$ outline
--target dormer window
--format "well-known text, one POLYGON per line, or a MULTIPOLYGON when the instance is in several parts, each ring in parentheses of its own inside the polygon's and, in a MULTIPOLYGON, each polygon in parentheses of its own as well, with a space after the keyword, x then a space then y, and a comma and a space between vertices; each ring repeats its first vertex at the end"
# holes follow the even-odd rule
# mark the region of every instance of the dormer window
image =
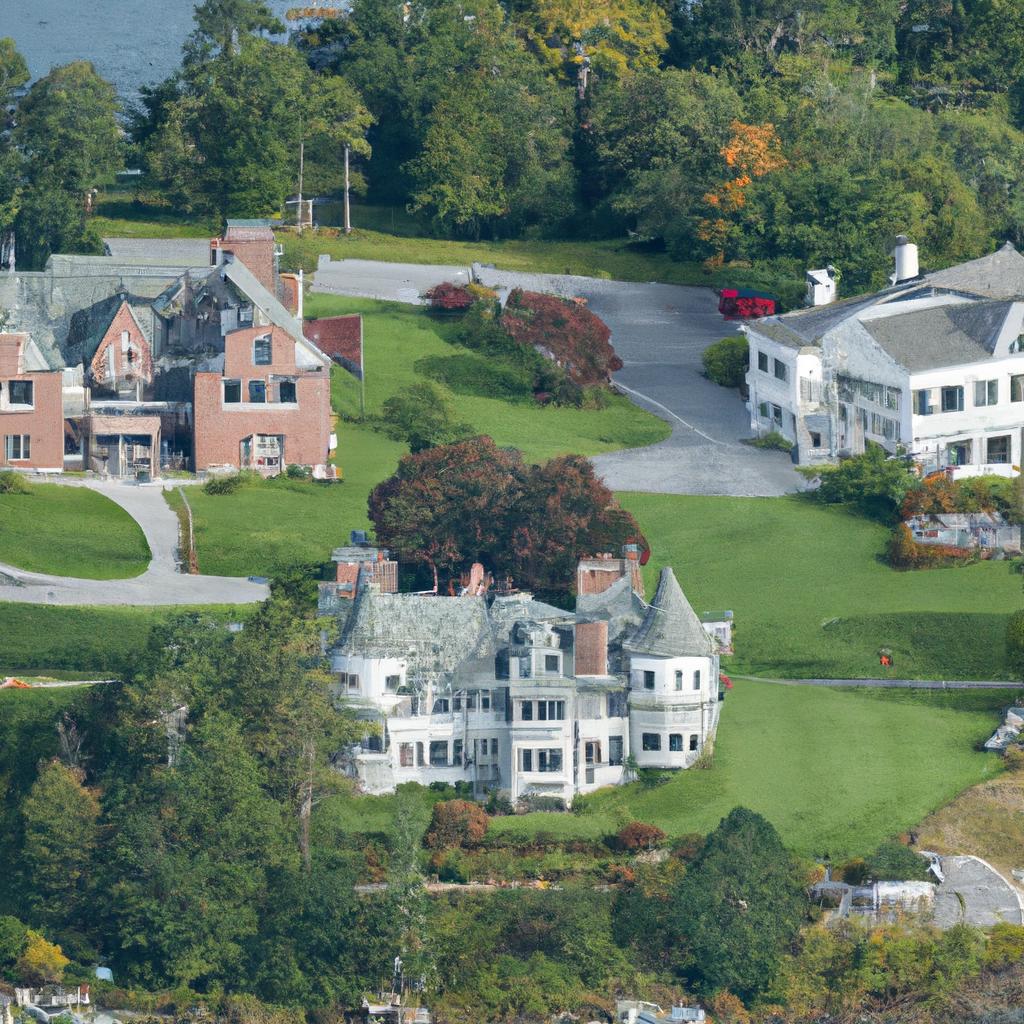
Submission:
POLYGON ((272 361, 272 349, 271 338, 270 335, 256 338, 253 344, 253 360, 255 366, 270 365, 272 361))

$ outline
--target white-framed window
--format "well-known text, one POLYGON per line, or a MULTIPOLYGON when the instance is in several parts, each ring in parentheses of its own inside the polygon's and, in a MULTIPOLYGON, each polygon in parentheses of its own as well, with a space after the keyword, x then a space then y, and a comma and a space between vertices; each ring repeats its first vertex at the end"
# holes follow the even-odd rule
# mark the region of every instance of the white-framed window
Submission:
POLYGON ((683 688, 683 674, 682 670, 675 670, 675 690, 680 692, 683 688))
POLYGON ((998 379, 992 379, 990 380, 980 380, 974 382, 974 406, 989 406, 998 404, 998 379))
POLYGON ((546 674, 560 674, 560 657, 556 654, 544 654, 544 670, 546 674))
POLYGON ((647 690, 654 690, 655 686, 655 672, 651 670, 643 670, 643 688, 647 690))
POLYGON ((545 721, 563 721, 565 716, 564 712, 565 704, 564 700, 541 700, 537 702, 538 710, 538 720, 545 721))
POLYGON ((609 747, 609 765, 616 766, 622 766, 624 759, 624 752, 623 737, 619 736, 610 736, 608 741, 609 747))
POLYGON ((241 403, 241 380, 235 379, 224 379, 222 383, 223 385, 223 400, 224 404, 236 404, 241 403))
POLYGON ((256 404, 265 404, 267 399, 267 386, 265 380, 250 380, 248 383, 248 402, 256 404))
POLYGON ((769 372, 769 358, 766 352, 760 351, 757 354, 757 363, 759 371, 767 373, 769 372))
POLYGON ((550 749, 540 749, 537 753, 538 771, 543 772, 560 772, 562 769, 563 759, 562 750, 555 748, 550 749))
POLYGON ((1011 446, 1011 439, 1009 435, 1000 435, 1002 436, 988 437, 986 440, 986 461, 991 464, 1007 464, 1010 462, 1011 446))
POLYGON ((481 710, 490 710, 491 706, 491 690, 480 691, 480 706, 481 710))
POLYGON ((690 751, 697 751, 699 746, 699 736, 696 734, 690 734, 689 747, 690 751))
POLYGON ((385 690, 392 693, 397 692, 401 684, 401 675, 388 675, 385 679, 385 690))
POLYGON ((935 410, 931 403, 931 389, 922 389, 914 391, 914 410, 917 415, 925 416, 933 414, 935 410))
POLYGON ((520 719, 524 721, 533 721, 533 702, 528 700, 520 701, 520 719))
POLYGON ((439 741, 430 741, 429 746, 429 761, 431 766, 444 767, 449 766, 449 746, 446 740, 439 741))
POLYGON ((463 740, 459 739, 453 740, 452 753, 452 763, 456 766, 463 766, 463 740))
POLYGON ((959 386, 949 386, 940 388, 941 412, 959 411, 963 411, 964 407, 964 387, 959 386))
POLYGON ((776 358, 773 361, 773 373, 775 378, 784 382, 788 380, 788 369, 787 364, 776 358))
POLYGON ((1010 376, 1010 402, 1024 402, 1024 373, 1010 376))
POLYGON ((399 761, 400 767, 414 767, 414 747, 412 743, 401 743, 399 746, 399 761))
POLYGON ((265 365, 270 365, 272 362, 272 343, 270 335, 254 338, 253 347, 253 363, 258 366, 265 365))
POLYGON ((8 461, 24 461, 31 458, 31 439, 30 435, 25 434, 5 435, 5 456, 8 461))
POLYGON ((694 671, 693 682, 693 689, 698 691, 701 687, 701 672, 699 669, 694 671))
POLYGON ((30 380, 26 381, 20 380, 11 380, 8 382, 9 404, 13 406, 33 407, 34 403, 34 382, 30 380))
POLYGON ((656 733, 642 733, 642 749, 645 751, 660 751, 662 747, 661 735, 656 733))
POLYGON ((683 738, 682 734, 669 734, 669 748, 670 752, 683 752, 683 738))
POLYGON ((349 691, 358 690, 360 685, 360 679, 358 674, 342 672, 339 676, 340 682, 342 686, 346 687, 349 691))
POLYGON ((446 714, 450 712, 450 702, 449 698, 437 698, 434 702, 432 710, 432 714, 446 714))

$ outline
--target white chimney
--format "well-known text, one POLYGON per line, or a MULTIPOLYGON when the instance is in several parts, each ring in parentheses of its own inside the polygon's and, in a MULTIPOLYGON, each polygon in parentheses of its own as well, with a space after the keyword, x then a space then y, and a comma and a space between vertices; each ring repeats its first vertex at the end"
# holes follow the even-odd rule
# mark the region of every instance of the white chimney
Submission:
POLYGON ((891 283, 898 284, 915 279, 920 276, 918 249, 917 245, 910 242, 905 235, 896 236, 896 242, 893 254, 895 262, 895 273, 891 283))
POLYGON ((806 271, 806 305, 811 306, 822 306, 835 301, 837 293, 836 269, 831 264, 822 269, 806 271))

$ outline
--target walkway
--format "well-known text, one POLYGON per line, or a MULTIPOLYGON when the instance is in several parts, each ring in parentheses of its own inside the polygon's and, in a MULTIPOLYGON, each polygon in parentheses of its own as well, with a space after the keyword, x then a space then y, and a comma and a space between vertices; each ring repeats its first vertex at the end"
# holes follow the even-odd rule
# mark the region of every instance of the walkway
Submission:
MULTIPOLYGON (((736 330, 736 325, 722 320, 711 289, 650 283, 638 284, 567 275, 531 274, 497 270, 474 263, 473 272, 482 283, 502 290, 515 287, 583 298, 612 330, 612 343, 626 365, 615 376, 615 384, 638 404, 671 423, 673 435, 657 445, 599 455, 592 462, 612 489, 671 493, 746 496, 775 496, 801 489, 802 481, 785 453, 756 450, 739 442, 750 435, 749 416, 737 392, 716 386, 702 376, 701 355, 708 344, 736 330)), ((465 279, 464 269, 345 260, 322 262, 314 278, 313 290, 337 294, 364 295, 404 302, 416 302, 420 291, 441 280, 465 279)))
POLYGON ((242 578, 183 574, 178 571, 178 518, 164 500, 162 484, 141 485, 111 481, 69 479, 57 476, 53 481, 66 486, 83 486, 98 491, 125 509, 140 525, 150 549, 152 560, 144 573, 131 579, 95 580, 32 573, 0 563, 0 601, 62 605, 158 605, 239 604, 259 602, 269 597, 269 587, 242 578))

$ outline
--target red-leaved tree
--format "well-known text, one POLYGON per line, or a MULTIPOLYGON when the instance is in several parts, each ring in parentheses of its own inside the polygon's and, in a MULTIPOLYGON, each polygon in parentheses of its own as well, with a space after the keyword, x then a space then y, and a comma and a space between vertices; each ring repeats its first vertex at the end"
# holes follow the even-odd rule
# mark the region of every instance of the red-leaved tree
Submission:
POLYGON ((597 479, 589 461, 577 456, 559 457, 539 466, 527 465, 517 449, 499 449, 490 437, 478 437, 460 443, 435 447, 402 459, 395 475, 378 485, 369 497, 369 513, 379 543, 396 551, 402 560, 427 564, 440 585, 456 579, 476 560, 500 576, 510 575, 518 587, 554 597, 570 594, 577 562, 580 557, 602 551, 615 551, 628 542, 647 547, 636 521, 616 503, 613 494, 597 479))

